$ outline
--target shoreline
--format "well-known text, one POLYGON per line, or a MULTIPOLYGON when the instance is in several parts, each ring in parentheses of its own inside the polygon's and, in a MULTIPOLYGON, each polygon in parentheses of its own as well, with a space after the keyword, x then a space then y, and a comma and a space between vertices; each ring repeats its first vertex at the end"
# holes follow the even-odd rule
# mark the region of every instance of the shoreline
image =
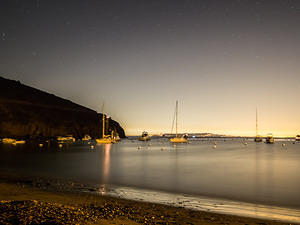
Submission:
POLYGON ((29 187, 36 188, 43 191, 50 192, 81 194, 109 197, 144 203, 150 203, 164 205, 177 208, 184 208, 188 210, 207 212, 226 215, 232 215, 240 217, 254 218, 264 220, 279 221, 285 223, 293 223, 300 224, 300 209, 292 207, 265 204, 256 202, 246 202, 244 201, 218 197, 196 195, 184 193, 169 192, 167 191, 126 186, 122 186, 107 184, 81 183, 72 179, 68 179, 44 177, 34 177, 26 175, 14 175, 11 173, 0 173, 0 183, 16 184, 22 187, 29 187))
POLYGON ((60 190, 56 189, 48 190, 45 186, 46 184, 39 185, 33 181, 29 182, 19 181, 12 179, 0 179, 0 223, 7 224, 12 221, 37 223, 48 222, 56 224, 72 224, 76 223, 83 224, 138 224, 142 223, 151 224, 291 224, 291 223, 272 220, 254 218, 211 212, 193 210, 178 206, 178 207, 167 205, 126 199, 104 195, 99 195, 90 193, 76 192, 69 191, 63 188, 60 190))
MULTIPOLYGON (((245 217, 258 218, 266 220, 274 220, 292 223, 300 223, 300 212, 299 208, 292 208, 273 205, 265 205, 260 203, 244 202, 243 201, 207 196, 203 196, 179 193, 175 193, 130 187, 119 187, 118 186, 106 188, 107 190, 103 190, 104 193, 109 196, 131 200, 144 202, 148 202, 176 207, 182 207, 191 210, 209 212, 228 215, 233 215, 245 217)), ((105 185, 99 188, 101 193, 101 188, 105 189, 105 185)))

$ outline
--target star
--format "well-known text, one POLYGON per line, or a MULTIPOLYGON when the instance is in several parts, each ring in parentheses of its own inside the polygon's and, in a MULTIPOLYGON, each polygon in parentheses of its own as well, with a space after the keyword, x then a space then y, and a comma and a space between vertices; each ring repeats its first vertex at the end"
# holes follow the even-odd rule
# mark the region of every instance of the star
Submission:
POLYGON ((6 40, 6 33, 4 32, 1 33, 1 38, 2 40, 6 40))

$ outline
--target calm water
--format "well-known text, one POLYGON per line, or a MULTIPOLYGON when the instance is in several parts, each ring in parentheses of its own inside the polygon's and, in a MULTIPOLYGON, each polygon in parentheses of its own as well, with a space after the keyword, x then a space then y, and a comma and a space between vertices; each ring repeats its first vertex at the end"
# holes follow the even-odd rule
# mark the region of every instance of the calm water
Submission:
POLYGON ((90 145, 82 143, 66 144, 61 148, 56 145, 40 148, 36 145, 12 146, 0 144, 0 168, 2 172, 24 175, 69 179, 79 182, 102 187, 104 192, 109 191, 113 194, 124 197, 165 203, 176 197, 175 204, 186 206, 195 202, 192 208, 199 204, 200 199, 223 199, 223 203, 218 205, 220 209, 226 201, 243 202, 257 205, 275 206, 296 209, 292 214, 299 213, 300 205, 300 143, 294 144, 290 141, 278 141, 274 144, 256 143, 250 140, 246 146, 240 140, 216 140, 216 149, 212 148, 214 140, 191 140, 190 144, 178 144, 174 146, 166 139, 156 139, 146 143, 128 139, 112 145, 97 145, 92 142, 95 148, 91 150, 90 145))

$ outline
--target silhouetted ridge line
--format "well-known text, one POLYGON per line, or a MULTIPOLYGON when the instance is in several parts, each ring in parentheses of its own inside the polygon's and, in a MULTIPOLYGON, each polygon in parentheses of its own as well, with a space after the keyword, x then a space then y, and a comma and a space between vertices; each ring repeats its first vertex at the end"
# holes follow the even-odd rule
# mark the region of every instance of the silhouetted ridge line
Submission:
MULTIPOLYGON (((102 135, 100 127, 102 122, 102 115, 93 110, 75 103, 69 100, 61 98, 49 93, 22 84, 18 81, 11 80, 0 77, 0 137, 25 137, 29 138, 44 137, 52 137, 62 135, 72 134, 76 137, 83 137, 86 133, 94 137, 98 137, 102 135)), ((109 118, 109 125, 106 131, 108 133, 113 130, 119 133, 119 137, 125 137, 125 133, 122 127, 115 121, 109 118)))

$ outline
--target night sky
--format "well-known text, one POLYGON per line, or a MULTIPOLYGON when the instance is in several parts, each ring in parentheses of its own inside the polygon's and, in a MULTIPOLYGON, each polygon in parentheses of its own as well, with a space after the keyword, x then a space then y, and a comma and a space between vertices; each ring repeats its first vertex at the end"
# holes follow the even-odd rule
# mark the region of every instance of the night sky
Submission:
POLYGON ((260 133, 264 135, 270 132, 276 136, 300 134, 300 0, 276 0, 262 1, 246 0, 226 1, 214 0, 200 1, 128 0, 112 1, 71 0, 67 1, 39 0, 0 0, 0 76, 11 79, 19 80, 23 83, 54 94, 99 111, 104 100, 107 112, 123 126, 127 134, 140 134, 144 129, 152 133, 171 132, 175 101, 179 99, 179 129, 183 132, 209 132, 240 135, 255 135, 255 109, 258 108, 260 133))

